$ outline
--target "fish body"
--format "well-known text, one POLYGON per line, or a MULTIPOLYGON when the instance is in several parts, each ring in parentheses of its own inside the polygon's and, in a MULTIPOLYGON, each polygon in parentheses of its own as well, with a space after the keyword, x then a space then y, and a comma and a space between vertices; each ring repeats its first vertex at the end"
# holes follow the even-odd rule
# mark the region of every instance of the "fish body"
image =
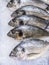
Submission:
POLYGON ((30 3, 28 4, 32 3, 35 7, 36 6, 46 10, 49 10, 49 5, 45 2, 41 0, 10 0, 7 5, 8 8, 10 8, 14 6, 15 5, 16 7, 19 3, 20 6, 22 3, 30 3), (17 3, 17 4, 16 5, 16 3, 17 3))
POLYGON ((49 19, 49 13, 46 11, 38 7, 31 5, 27 5, 23 6, 19 8, 15 11, 13 12, 11 16, 14 17, 21 15, 27 15, 25 14, 30 15, 35 15, 45 19, 49 19))
POLYGON ((15 58, 23 60, 27 60, 30 59, 28 60, 33 59, 32 57, 37 55, 43 52, 43 50, 44 52, 47 45, 48 47, 49 43, 47 42, 42 40, 29 38, 27 39, 26 39, 20 42, 21 43, 17 45, 11 52, 9 56, 12 57, 17 57, 15 58))
POLYGON ((37 16, 33 15, 22 15, 17 17, 16 17, 11 20, 8 24, 11 26, 16 27, 16 26, 25 25, 25 24, 28 25, 28 24, 37 26, 43 29, 47 28, 48 27, 47 24, 49 24, 49 20, 46 20, 37 16))
POLYGON ((16 39, 21 40, 23 39, 32 37, 33 38, 39 38, 45 36, 49 36, 49 32, 47 32, 47 31, 36 26, 28 25, 21 25, 23 26, 19 26, 14 28, 7 33, 8 36, 16 39))

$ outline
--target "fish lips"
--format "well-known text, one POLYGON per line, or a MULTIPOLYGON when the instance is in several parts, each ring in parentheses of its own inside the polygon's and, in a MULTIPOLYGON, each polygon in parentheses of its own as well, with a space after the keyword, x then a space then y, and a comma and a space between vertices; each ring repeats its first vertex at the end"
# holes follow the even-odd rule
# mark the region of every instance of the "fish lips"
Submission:
POLYGON ((10 30, 7 34, 7 36, 14 38, 16 38, 16 35, 12 34, 10 30))
POLYGON ((7 36, 12 37, 11 32, 9 32, 8 31, 7 36))
POLYGON ((17 57, 16 52, 14 50, 10 52, 12 53, 9 54, 10 57, 17 57))

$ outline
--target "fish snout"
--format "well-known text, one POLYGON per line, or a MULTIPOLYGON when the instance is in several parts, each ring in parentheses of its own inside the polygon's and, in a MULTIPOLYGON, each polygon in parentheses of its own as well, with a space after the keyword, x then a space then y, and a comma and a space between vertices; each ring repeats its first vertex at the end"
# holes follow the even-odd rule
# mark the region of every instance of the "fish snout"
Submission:
POLYGON ((12 22, 10 21, 9 20, 8 25, 11 25, 12 22))
POLYGON ((17 57, 16 54, 16 52, 14 51, 10 51, 12 52, 8 55, 11 57, 17 57))
POLYGON ((11 21, 13 20, 9 21, 8 25, 12 26, 13 28, 15 26, 13 21, 11 21))
POLYGON ((13 5, 10 1, 7 5, 8 9, 10 7, 13 7, 13 5))
POLYGON ((12 36, 10 31, 9 33, 8 31, 7 36, 11 37, 12 36))

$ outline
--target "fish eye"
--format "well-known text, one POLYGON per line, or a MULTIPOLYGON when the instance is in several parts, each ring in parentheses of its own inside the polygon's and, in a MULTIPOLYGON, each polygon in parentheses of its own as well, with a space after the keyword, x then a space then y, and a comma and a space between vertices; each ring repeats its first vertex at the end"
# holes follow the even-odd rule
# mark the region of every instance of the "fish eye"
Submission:
POLYGON ((24 25, 23 21, 22 20, 18 23, 21 25, 24 25))
POLYGON ((20 29, 19 34, 20 37, 23 36, 23 33, 20 29))

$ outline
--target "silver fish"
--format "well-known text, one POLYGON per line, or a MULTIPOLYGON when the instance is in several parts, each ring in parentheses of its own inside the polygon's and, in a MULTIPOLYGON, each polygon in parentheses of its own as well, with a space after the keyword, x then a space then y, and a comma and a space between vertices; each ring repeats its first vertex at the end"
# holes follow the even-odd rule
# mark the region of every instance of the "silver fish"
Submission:
POLYGON ((26 5, 24 6, 23 6, 19 8, 15 11, 12 13, 11 17, 15 17, 21 15, 26 15, 24 14, 31 15, 35 15, 45 19, 48 19, 49 21, 49 13, 46 11, 38 7, 31 5, 26 5))
POLYGON ((7 33, 8 36, 16 39, 21 40, 23 39, 32 37, 33 38, 39 38, 45 36, 49 36, 49 32, 47 32, 47 31, 36 26, 28 25, 21 25, 23 26, 19 26, 14 28, 7 33))
POLYGON ((10 0, 7 5, 8 8, 10 8, 14 6, 14 5, 17 6, 15 5, 17 1, 17 4, 21 5, 19 4, 23 3, 27 3, 26 2, 28 3, 29 1, 29 5, 31 2, 31 6, 33 3, 33 5, 41 8, 47 10, 49 10, 49 5, 41 0, 10 0))
POLYGON ((9 55, 10 57, 14 57, 20 60, 20 59, 23 60, 28 60, 33 59, 34 55, 36 58, 36 55, 38 55, 43 52, 44 52, 46 48, 49 44, 49 42, 37 39, 28 38, 30 39, 26 39, 22 41, 13 49, 9 55))
POLYGON ((28 25, 28 24, 37 26, 43 29, 46 29, 47 28, 49 24, 49 20, 46 20, 37 16, 33 15, 23 15, 16 17, 11 20, 8 24, 11 26, 16 27, 16 26, 25 25, 25 24, 28 25))

